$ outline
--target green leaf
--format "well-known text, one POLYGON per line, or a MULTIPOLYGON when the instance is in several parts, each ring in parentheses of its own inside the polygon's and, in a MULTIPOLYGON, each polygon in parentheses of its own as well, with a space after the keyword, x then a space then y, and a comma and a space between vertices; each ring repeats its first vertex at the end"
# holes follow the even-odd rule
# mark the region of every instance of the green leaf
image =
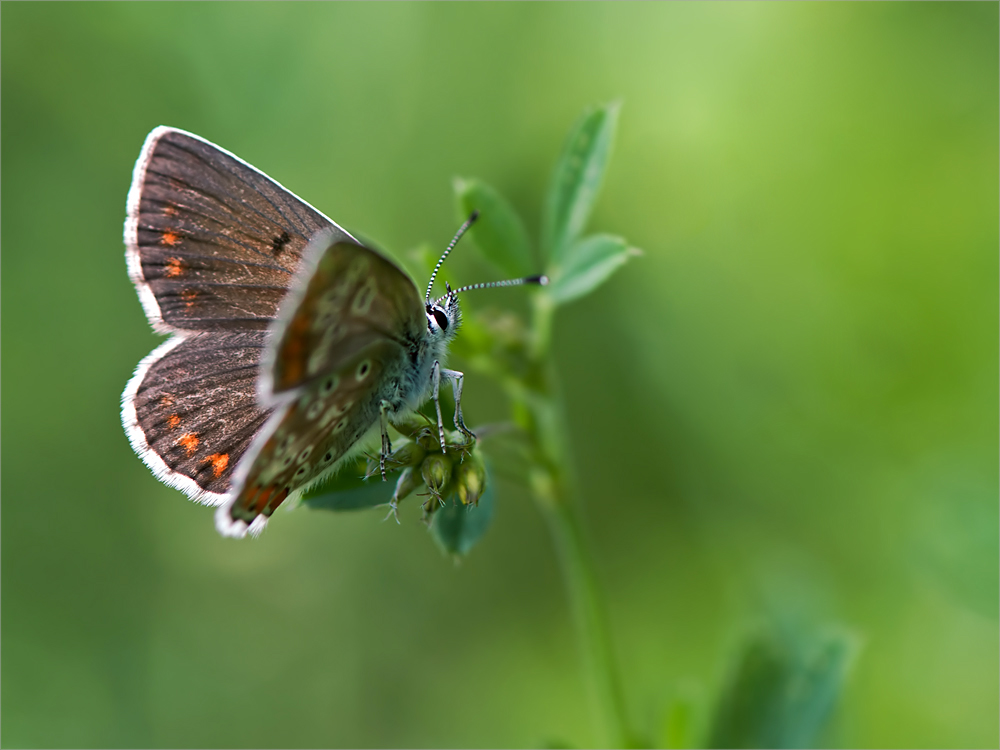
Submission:
POLYGON ((444 553, 453 557, 465 556, 485 533, 492 522, 494 511, 494 502, 493 481, 487 481, 485 490, 477 506, 462 506, 454 497, 446 504, 433 514, 430 531, 435 540, 444 553))
POLYGON ((696 711, 693 698, 686 696, 677 696, 669 704, 664 718, 663 735, 661 741, 656 747, 671 748, 687 748, 694 747, 696 734, 694 728, 696 711))
POLYGON ((779 639, 774 633, 759 636, 746 644, 724 689, 710 727, 707 746, 714 748, 786 748, 815 746, 835 707, 856 648, 852 638, 842 635, 813 638, 806 643, 779 639))
POLYGON ((302 497, 302 504, 312 509, 338 511, 356 510, 368 508, 387 503, 391 498, 396 485, 395 481, 382 482, 380 476, 364 480, 365 463, 362 461, 346 467, 337 475, 330 480, 304 493, 302 497))
POLYGON ((633 255, 640 254, 637 249, 628 247, 624 239, 609 235, 593 235, 574 244, 565 254, 561 263, 552 265, 549 271, 550 280, 549 293, 557 304, 563 304, 588 294, 605 281, 633 255))
POLYGON ((521 277, 537 272, 528 235, 522 220, 507 200, 494 189, 480 180, 456 178, 453 184, 460 216, 463 221, 475 210, 479 212, 479 217, 470 230, 470 236, 486 257, 511 277, 521 277))
POLYGON ((564 253, 583 231, 597 198, 610 155, 615 134, 620 107, 619 101, 587 111, 575 125, 570 134, 554 170, 549 190, 543 222, 543 251, 552 262, 559 263, 564 253))

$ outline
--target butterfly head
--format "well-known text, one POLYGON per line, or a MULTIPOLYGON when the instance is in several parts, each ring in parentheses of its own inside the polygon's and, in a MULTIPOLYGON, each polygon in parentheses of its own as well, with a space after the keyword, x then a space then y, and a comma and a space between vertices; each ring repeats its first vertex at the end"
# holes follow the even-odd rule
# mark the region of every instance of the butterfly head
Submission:
POLYGON ((446 284, 447 292, 443 297, 433 301, 426 301, 425 309, 429 334, 433 339, 448 342, 453 338, 461 322, 461 313, 457 293, 446 284))
POLYGON ((474 284, 455 289, 446 284, 446 295, 432 301, 431 294, 435 279, 442 265, 459 240, 479 216, 478 211, 473 211, 469 218, 464 222, 438 261, 430 277, 425 298, 425 309, 429 334, 435 341, 449 342, 454 336, 461 322, 461 313, 458 298, 458 294, 469 290, 528 284, 537 284, 544 285, 548 283, 547 277, 540 275, 511 280, 474 284))

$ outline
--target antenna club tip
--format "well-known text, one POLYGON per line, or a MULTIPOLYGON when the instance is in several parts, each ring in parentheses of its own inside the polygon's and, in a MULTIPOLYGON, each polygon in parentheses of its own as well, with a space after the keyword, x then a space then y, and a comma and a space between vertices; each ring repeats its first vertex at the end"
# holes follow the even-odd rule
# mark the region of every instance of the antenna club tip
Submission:
POLYGON ((547 286, 549 283, 549 278, 545 275, 537 275, 525 279, 525 283, 532 283, 537 284, 543 286, 547 286))
POLYGON ((476 209, 471 212, 468 221, 470 224, 476 221, 481 213, 476 209))

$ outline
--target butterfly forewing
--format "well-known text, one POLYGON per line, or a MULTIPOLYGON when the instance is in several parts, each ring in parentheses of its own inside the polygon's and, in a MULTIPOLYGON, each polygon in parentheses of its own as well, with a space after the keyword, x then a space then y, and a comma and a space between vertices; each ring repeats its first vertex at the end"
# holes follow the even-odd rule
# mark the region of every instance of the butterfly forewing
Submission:
POLYGON ((278 394, 300 386, 321 375, 337 371, 375 343, 385 340, 395 342, 404 352, 415 354, 426 322, 420 297, 411 280, 393 263, 379 254, 355 243, 321 235, 306 254, 315 253, 319 258, 306 258, 304 270, 309 272, 308 278, 302 278, 302 290, 295 294, 273 332, 274 349, 269 352, 266 387, 273 393, 278 394))
POLYGON ((150 133, 136 166, 129 196, 125 235, 129 270, 151 322, 158 331, 195 330, 266 329, 275 316, 310 237, 322 229, 340 238, 350 238, 339 226, 275 182, 230 153, 185 131, 161 127, 150 133))
POLYGON ((372 343, 334 371, 323 374, 279 407, 252 447, 236 481, 237 493, 219 512, 218 526, 223 533, 241 535, 247 527, 259 529, 262 523, 289 495, 311 483, 332 469, 359 444, 360 439, 378 422, 380 403, 387 374, 399 369, 405 354, 399 345, 387 338, 372 343))
POLYGON ((265 332, 203 333, 168 341, 143 361, 123 395, 123 420, 134 448, 160 478, 184 491, 197 501, 219 505, 231 487, 233 471, 270 413, 257 405, 256 398, 256 380, 264 344, 265 332))

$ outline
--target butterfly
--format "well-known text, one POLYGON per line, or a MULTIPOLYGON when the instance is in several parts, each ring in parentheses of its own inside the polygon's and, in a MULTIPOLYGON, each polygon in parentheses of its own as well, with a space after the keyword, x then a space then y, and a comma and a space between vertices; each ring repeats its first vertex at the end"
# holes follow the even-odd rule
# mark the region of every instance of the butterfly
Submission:
POLYGON ((464 223, 437 263, 423 298, 408 275, 386 256, 360 242, 325 215, 237 156, 194 134, 161 125, 148 134, 133 172, 124 231, 128 272, 152 328, 170 337, 140 362, 122 395, 122 422, 133 449, 160 480, 204 504, 218 507, 215 526, 223 536, 259 535, 276 508, 342 466, 379 433, 381 474, 391 447, 388 426, 434 399, 442 452, 446 448, 439 396, 442 380, 451 382, 455 399, 454 424, 470 443, 475 437, 465 425, 461 409, 463 374, 441 366, 461 321, 458 294, 471 289, 547 282, 543 275, 452 289, 439 299, 430 299, 434 281, 443 261, 476 216, 464 223))

